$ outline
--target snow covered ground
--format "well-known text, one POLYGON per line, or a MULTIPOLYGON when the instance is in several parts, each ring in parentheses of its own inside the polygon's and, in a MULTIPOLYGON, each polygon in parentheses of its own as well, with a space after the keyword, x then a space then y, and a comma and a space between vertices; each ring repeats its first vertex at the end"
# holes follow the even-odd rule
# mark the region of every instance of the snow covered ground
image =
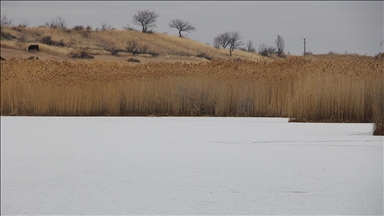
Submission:
POLYGON ((371 136, 372 124, 291 123, 281 118, 264 118, 142 117, 1 117, 1 215, 22 214, 78 214, 98 215, 105 214, 147 214, 178 214, 232 214, 279 214, 283 215, 294 214, 336 214, 383 215, 383 136, 371 136))

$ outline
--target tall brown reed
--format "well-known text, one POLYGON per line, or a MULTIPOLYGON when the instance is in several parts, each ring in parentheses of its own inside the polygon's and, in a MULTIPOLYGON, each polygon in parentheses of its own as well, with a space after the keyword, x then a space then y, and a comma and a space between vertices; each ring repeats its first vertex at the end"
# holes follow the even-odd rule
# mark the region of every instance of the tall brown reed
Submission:
POLYGON ((2 115, 155 115, 196 116, 203 115, 226 116, 287 116, 286 105, 289 99, 285 97, 285 88, 292 88, 287 76, 269 67, 267 62, 246 62, 240 63, 227 61, 195 64, 177 63, 156 63, 134 66, 127 63, 107 62, 76 62, 41 60, 43 61, 31 61, 19 59, 12 59, 2 64, 1 109, 2 115))
POLYGON ((384 78, 375 80, 374 86, 375 85, 376 86, 375 90, 375 94, 373 94, 377 97, 373 99, 372 110, 373 108, 373 115, 372 120, 375 124, 374 128, 373 135, 384 135, 384 78))
POLYGON ((383 74, 381 63, 372 59, 368 59, 353 57, 337 57, 324 61, 326 62, 309 60, 303 65, 303 69, 306 70, 305 74, 294 81, 294 96, 289 110, 290 121, 337 122, 371 122, 373 117, 372 104, 377 101, 382 99, 381 93, 384 87, 383 74))
POLYGON ((346 122, 369 122, 376 121, 376 128, 382 128, 380 124, 383 113, 382 104, 384 85, 382 63, 371 58, 347 57, 337 57, 329 59, 305 59, 298 56, 283 60, 250 62, 252 61, 217 61, 193 64, 183 63, 152 63, 137 65, 119 62, 88 61, 70 62, 66 61, 10 59, 1 63, 1 115, 26 115, 57 116, 104 115, 144 116, 149 115, 190 116, 266 116, 289 117, 291 121, 346 122))

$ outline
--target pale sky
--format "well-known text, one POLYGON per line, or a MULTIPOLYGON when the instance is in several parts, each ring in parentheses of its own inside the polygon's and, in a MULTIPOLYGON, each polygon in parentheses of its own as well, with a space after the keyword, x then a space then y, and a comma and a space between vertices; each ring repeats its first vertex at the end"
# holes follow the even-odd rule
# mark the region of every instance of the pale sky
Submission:
POLYGON ((166 33, 173 35, 178 35, 177 30, 169 28, 168 24, 171 19, 181 18, 196 27, 196 31, 185 35, 192 39, 211 44, 215 36, 226 31, 239 31, 245 42, 251 39, 256 49, 260 44, 273 45, 277 35, 280 34, 285 40, 285 51, 297 55, 302 55, 304 47, 302 38, 306 38, 307 50, 316 54, 321 53, 327 53, 331 51, 374 55, 383 51, 384 43, 380 46, 384 33, 384 5, 382 1, 352 1, 348 2, 324 1, 315 2, 289 1, 280 2, 276 1, 267 2, 257 1, 212 1, 208 2, 198 1, 119 1, 115 2, 107 1, 74 1, 70 2, 66 1, 55 2, 41 1, 1 1, 1 15, 6 14, 16 25, 26 20, 30 21, 30 26, 39 26, 59 16, 65 20, 68 28, 78 25, 89 25, 95 28, 100 28, 102 23, 112 25, 115 29, 120 29, 127 24, 141 31, 141 26, 135 26, 132 22, 132 16, 139 10, 153 10, 160 14, 154 32, 166 33))

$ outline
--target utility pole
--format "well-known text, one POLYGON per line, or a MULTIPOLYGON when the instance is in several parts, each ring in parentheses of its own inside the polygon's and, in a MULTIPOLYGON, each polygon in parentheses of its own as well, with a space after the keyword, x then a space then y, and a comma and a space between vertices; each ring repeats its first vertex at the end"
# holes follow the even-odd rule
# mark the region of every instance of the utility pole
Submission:
POLYGON ((304 37, 304 57, 306 54, 306 39, 304 37))

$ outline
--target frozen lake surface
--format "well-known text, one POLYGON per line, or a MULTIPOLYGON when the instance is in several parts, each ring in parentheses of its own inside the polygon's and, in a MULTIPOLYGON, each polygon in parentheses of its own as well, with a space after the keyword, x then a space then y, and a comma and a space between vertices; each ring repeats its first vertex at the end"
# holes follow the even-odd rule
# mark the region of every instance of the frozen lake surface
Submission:
POLYGON ((230 214, 265 214, 301 214, 312 215, 316 214, 383 215, 383 136, 371 136, 373 124, 290 123, 283 118, 266 118, 144 117, 1 117, 1 215, 19 214, 50 215, 78 214, 96 215, 109 214, 144 214, 148 215, 213 214, 217 215, 230 214))

